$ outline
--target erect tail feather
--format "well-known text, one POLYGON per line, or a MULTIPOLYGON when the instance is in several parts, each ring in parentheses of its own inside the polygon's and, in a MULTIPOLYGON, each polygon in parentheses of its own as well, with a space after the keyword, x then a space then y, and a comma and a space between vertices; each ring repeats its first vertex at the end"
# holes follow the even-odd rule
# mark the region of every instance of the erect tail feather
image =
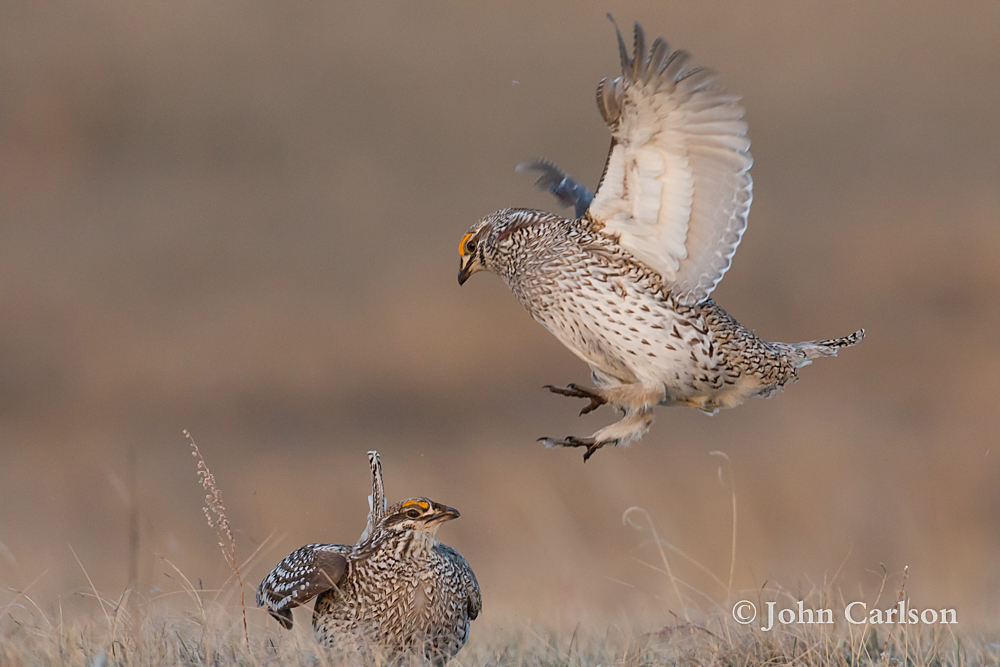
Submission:
POLYGON ((860 329, 854 333, 844 337, 824 340, 802 342, 788 345, 799 358, 792 361, 797 368, 810 364, 812 359, 820 357, 836 356, 839 349, 852 346, 864 339, 865 329, 860 329))

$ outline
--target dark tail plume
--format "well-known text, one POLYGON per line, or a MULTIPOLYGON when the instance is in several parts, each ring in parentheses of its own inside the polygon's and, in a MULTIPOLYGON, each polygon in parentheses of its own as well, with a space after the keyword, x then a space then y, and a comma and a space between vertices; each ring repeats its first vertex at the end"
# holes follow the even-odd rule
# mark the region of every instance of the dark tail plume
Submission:
POLYGON ((531 161, 522 163, 517 166, 517 172, 532 171, 540 171, 541 175, 534 185, 540 189, 547 190, 556 196, 562 204, 573 207, 577 218, 582 217, 588 209, 594 196, 590 190, 566 174, 553 163, 543 158, 539 158, 531 161))
POLYGON ((791 344, 779 344, 789 352, 795 367, 800 367, 810 364, 813 358, 837 356, 839 349, 852 346, 864 339, 866 330, 861 329, 845 337, 825 340, 809 341, 791 344))

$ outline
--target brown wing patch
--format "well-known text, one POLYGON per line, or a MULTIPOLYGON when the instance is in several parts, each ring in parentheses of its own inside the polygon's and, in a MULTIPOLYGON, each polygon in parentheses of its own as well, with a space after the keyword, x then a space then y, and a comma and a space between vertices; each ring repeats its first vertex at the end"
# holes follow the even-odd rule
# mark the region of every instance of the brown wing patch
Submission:
POLYGON ((309 588, 316 588, 315 595, 335 587, 341 582, 346 571, 347 562, 345 557, 337 552, 321 551, 316 554, 316 566, 308 581, 309 588))

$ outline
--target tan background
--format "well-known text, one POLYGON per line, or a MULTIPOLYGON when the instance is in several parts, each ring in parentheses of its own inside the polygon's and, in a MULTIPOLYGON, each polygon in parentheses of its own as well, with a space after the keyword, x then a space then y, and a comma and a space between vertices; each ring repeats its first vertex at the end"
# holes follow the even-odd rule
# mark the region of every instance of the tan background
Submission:
MULTIPOLYGON (((129 562, 129 451, 136 454, 140 588, 174 590, 161 555, 207 586, 220 584, 226 572, 200 510, 201 493, 181 429, 191 428, 219 481, 244 555, 275 530, 279 540, 247 574, 252 583, 289 550, 310 541, 354 542, 364 523, 368 448, 382 451, 390 497, 424 494, 461 508, 464 517, 441 533, 472 562, 484 589, 487 618, 649 617, 651 626, 678 608, 662 575, 641 564, 658 558, 620 518, 634 504, 649 510, 663 536, 727 580, 730 554, 730 497, 717 478, 717 449, 730 455, 739 506, 736 587, 775 582, 797 591, 835 576, 848 597, 877 589, 880 562, 892 573, 910 565, 908 588, 919 606, 957 606, 962 623, 994 618, 1000 589, 1000 451, 998 433, 1000 238, 1000 4, 947 1, 932 3, 749 3, 397 4, 350 9, 319 3, 3 3, 0 21, 0 587, 33 587, 42 604, 89 610, 71 544, 99 588, 115 596, 127 585, 129 562), (525 314, 495 276, 477 276, 461 290, 455 282, 458 238, 477 217, 509 204, 554 207, 513 165, 544 154, 594 187, 609 140, 593 102, 594 85, 618 66, 607 10, 691 51, 745 97, 753 143, 755 196, 749 231, 716 299, 745 324, 771 340, 796 341, 869 329, 864 345, 804 370, 802 382, 769 401, 757 401, 710 419, 694 411, 660 409, 654 431, 632 449, 603 451, 585 466, 576 451, 545 451, 534 438, 588 433, 612 415, 576 418, 580 404, 541 391, 542 384, 587 381, 586 368, 525 314)), ((677 574, 718 601, 727 592, 675 558, 677 574)))

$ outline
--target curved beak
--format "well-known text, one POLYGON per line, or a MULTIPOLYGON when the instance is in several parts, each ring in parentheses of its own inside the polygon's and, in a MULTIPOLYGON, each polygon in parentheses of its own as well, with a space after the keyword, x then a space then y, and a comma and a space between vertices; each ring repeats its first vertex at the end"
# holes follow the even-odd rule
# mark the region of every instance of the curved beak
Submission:
POLYGON ((475 255, 468 255, 470 256, 465 256, 460 259, 460 270, 458 274, 458 281, 459 285, 463 285, 471 275, 479 271, 481 268, 475 255))
POLYGON ((437 522, 443 522, 456 519, 460 517, 460 513, 457 509, 447 506, 442 506, 437 513, 435 520, 437 522))

